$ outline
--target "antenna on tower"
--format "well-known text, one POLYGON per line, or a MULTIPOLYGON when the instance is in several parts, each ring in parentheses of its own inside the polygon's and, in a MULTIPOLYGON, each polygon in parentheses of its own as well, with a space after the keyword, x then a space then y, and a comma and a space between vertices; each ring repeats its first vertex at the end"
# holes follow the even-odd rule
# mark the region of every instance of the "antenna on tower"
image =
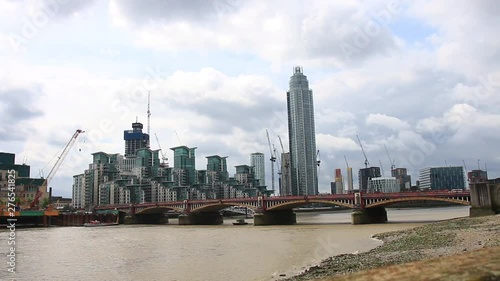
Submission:
POLYGON ((148 107, 147 111, 148 125, 147 132, 149 136, 150 134, 150 118, 151 114, 150 109, 150 92, 148 92, 148 107))

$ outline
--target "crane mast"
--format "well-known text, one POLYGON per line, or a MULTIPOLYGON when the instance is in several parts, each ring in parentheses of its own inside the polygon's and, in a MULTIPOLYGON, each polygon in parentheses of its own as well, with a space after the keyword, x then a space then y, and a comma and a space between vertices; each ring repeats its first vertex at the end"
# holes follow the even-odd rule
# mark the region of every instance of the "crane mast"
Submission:
MULTIPOLYGON (((148 117, 147 123, 148 121, 147 127, 148 125, 147 130, 148 135, 149 139, 151 137, 150 134, 150 119, 151 115, 150 108, 150 92, 148 92, 148 102, 147 119, 148 117)), ((148 149, 150 146, 150 140, 148 140, 148 149)))
POLYGON ((269 136, 268 131, 266 128, 266 135, 268 142, 270 153, 271 159, 270 157, 271 167, 271 176, 272 186, 272 190, 275 191, 275 182, 274 167, 274 163, 276 160, 276 158, 273 153, 272 147, 269 136))
POLYGON ((159 140, 156 133, 155 132, 155 136, 158 146, 159 147, 162 158, 162 165, 165 166, 165 164, 168 168, 168 163, 164 163, 166 162, 164 161, 169 159, 165 156, 165 153, 161 147, 159 140))
POLYGON ((68 142, 65 146, 61 154, 52 168, 49 173, 43 184, 36 194, 34 199, 30 204, 30 208, 32 208, 36 206, 38 202, 40 197, 46 192, 48 185, 62 164, 64 160, 69 152, 70 149, 73 145, 80 134, 85 132, 83 130, 77 129, 76 131, 68 142))
POLYGON ((364 161, 365 167, 366 168, 368 168, 369 162, 368 160, 365 152, 359 137, 360 136, 356 135, 357 138, 361 148, 363 154, 365 158, 365 163, 364 161))
POLYGON ((385 144, 384 143, 384 147, 390 162, 391 166, 391 173, 395 168, 395 160, 391 160, 391 158, 387 148, 385 144))

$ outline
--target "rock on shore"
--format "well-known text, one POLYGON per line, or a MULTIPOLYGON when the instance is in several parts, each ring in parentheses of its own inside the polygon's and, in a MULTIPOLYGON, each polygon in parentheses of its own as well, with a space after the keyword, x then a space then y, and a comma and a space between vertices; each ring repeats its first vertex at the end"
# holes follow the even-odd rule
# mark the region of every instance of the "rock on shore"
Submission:
POLYGON ((412 229, 385 233, 373 236, 384 241, 383 245, 364 253, 356 254, 345 254, 329 258, 323 261, 317 266, 310 268, 300 275, 285 280, 292 281, 311 280, 329 277, 346 275, 356 272, 392 265, 396 265, 416 261, 425 260, 467 252, 490 247, 500 246, 500 215, 476 218, 463 218, 433 223, 412 229))

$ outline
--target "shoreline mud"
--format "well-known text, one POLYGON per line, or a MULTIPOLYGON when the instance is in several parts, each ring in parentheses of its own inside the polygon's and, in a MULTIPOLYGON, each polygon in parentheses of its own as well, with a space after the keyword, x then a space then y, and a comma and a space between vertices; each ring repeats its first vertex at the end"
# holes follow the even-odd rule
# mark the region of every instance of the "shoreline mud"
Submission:
POLYGON ((344 254, 331 257, 322 261, 319 265, 308 268, 301 274, 280 280, 293 281, 313 280, 334 277, 347 276, 351 274, 372 269, 418 261, 422 261, 464 253, 491 247, 500 246, 500 215, 472 218, 466 217, 436 222, 409 229, 378 234, 371 237, 383 241, 382 245, 368 251, 355 254, 344 254))

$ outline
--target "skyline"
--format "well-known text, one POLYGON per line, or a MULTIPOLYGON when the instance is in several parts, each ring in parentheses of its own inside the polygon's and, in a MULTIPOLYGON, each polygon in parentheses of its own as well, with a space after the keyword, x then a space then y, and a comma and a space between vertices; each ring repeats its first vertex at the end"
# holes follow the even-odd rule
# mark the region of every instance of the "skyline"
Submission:
MULTIPOLYGON (((75 145, 52 182, 55 195, 71 196, 72 176, 86 169, 94 152, 124 153, 123 133, 136 118, 145 125, 147 118, 147 91, 151 92, 151 135, 157 134, 162 147, 173 166, 173 153, 167 148, 184 145, 197 147, 197 167, 204 167, 205 156, 216 154, 228 157, 228 167, 246 163, 251 152, 268 152, 265 128, 269 130, 271 140, 277 147, 279 134, 288 150, 286 95, 290 73, 295 65, 305 66, 314 96, 317 148, 322 152, 318 175, 320 192, 328 192, 336 167, 345 171, 344 154, 355 171, 363 167, 364 159, 355 136, 359 134, 369 160, 376 167, 380 159, 387 175, 390 167, 384 148, 385 143, 397 167, 406 167, 414 184, 421 168, 432 166, 462 166, 464 160, 468 170, 487 163, 489 177, 500 177, 500 157, 492 152, 500 140, 499 129, 500 43, 496 38, 499 9, 494 1, 390 2, 389 6, 384 1, 336 3, 313 1, 304 7, 299 1, 248 2, 226 1, 189 2, 169 6, 170 1, 151 1, 139 7, 134 1, 70 1, 50 6, 52 2, 4 1, 0 2, 0 58, 4 64, 0 72, 0 122, 10 125, 0 128, 0 146, 2 151, 15 153, 19 165, 26 157, 35 178, 41 168, 46 176, 58 153, 77 128, 88 132, 75 145), (33 19, 41 12, 48 17, 45 23, 33 19)), ((266 184, 270 187, 270 166, 266 159, 266 184)), ((151 139, 151 149, 159 148, 156 139, 151 139)))

